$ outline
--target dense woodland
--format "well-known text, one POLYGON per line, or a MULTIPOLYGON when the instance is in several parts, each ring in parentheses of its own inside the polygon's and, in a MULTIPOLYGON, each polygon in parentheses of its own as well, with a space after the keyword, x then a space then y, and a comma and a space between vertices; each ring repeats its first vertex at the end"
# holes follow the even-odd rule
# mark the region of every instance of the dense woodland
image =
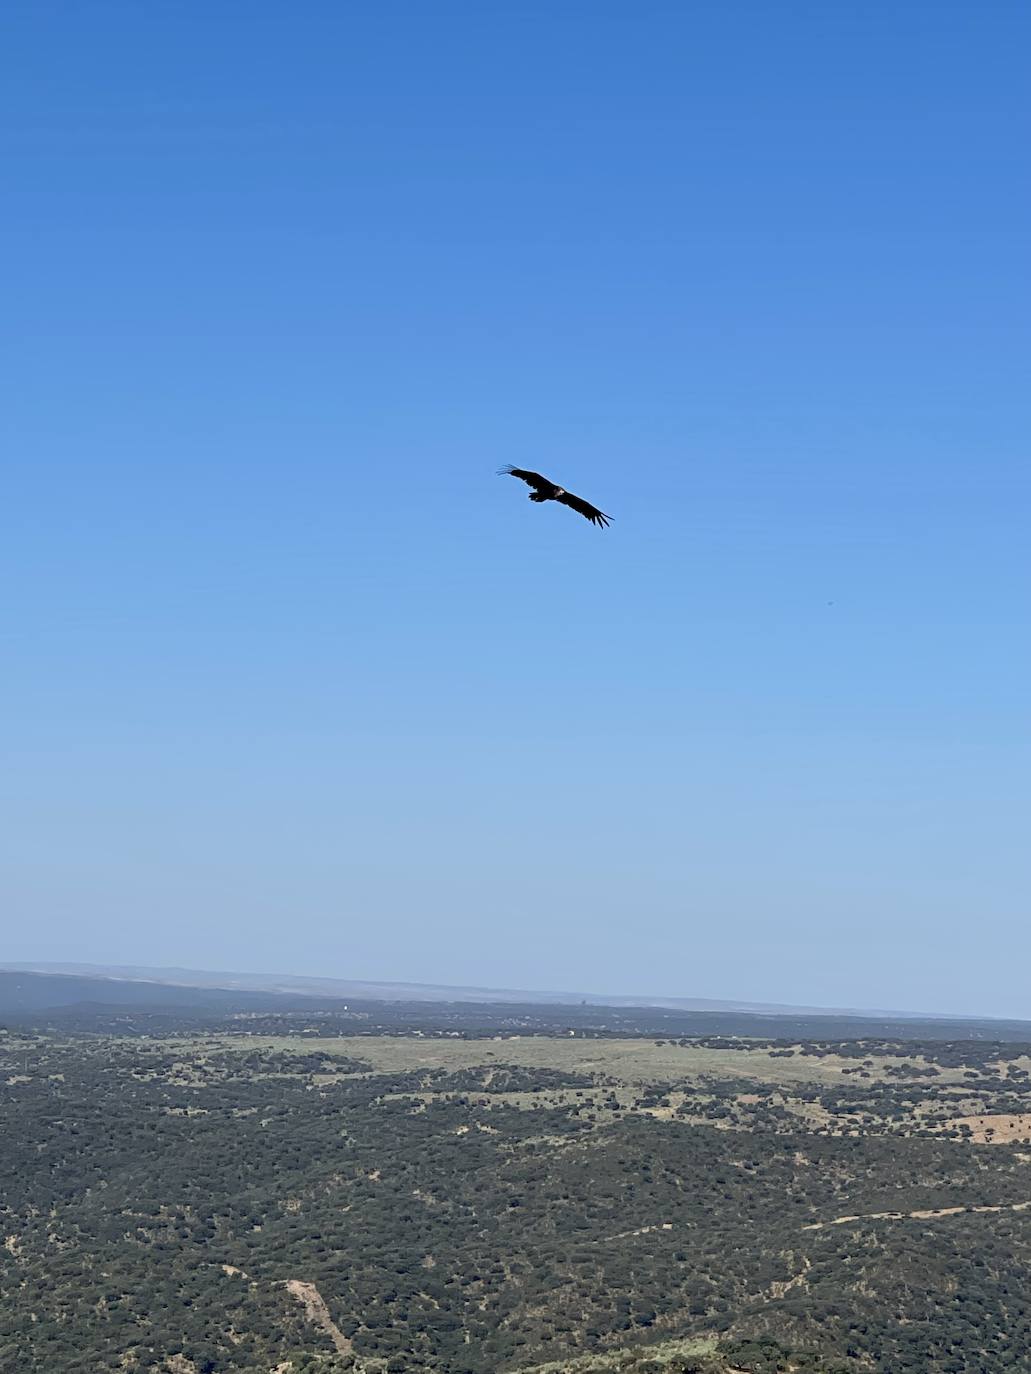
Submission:
POLYGON ((483 1063, 441 1064, 433 1029, 407 1039, 258 1038, 251 1019, 221 1020, 204 1033, 121 1036, 12 1028, 0 1033, 0 1369, 5 1374, 93 1374, 100 1371, 370 1371, 484 1374, 552 1364, 555 1370, 798 1370, 1031 1371, 1031 1164, 1029 1143, 975 1144, 963 1119, 1031 1113, 1028 1046, 988 1040, 821 1042, 686 1040, 641 1043, 667 1065, 661 1081, 629 1081, 624 1071, 571 1069, 561 1055, 567 1041, 537 1041, 540 1064, 515 1063, 517 1041, 482 1041, 483 1063), (383 1046, 405 1059, 408 1066, 384 1068, 383 1046))

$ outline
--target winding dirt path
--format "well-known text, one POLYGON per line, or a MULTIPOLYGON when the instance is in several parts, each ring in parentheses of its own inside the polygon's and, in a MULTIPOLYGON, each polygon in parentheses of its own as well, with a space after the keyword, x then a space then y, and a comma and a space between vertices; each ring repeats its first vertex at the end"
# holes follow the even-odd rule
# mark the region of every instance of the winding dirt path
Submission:
POLYGON ((625 1231, 611 1236, 596 1239, 593 1244, 606 1244, 616 1241, 660 1231, 672 1231, 674 1227, 672 1222, 664 1222, 625 1231))
POLYGON ((805 1225, 802 1230, 813 1231, 860 1221, 880 1219, 919 1219, 923 1220, 968 1213, 999 1213, 1007 1211, 1017 1212, 1031 1209, 1031 1200, 1010 1204, 957 1206, 907 1212, 889 1211, 874 1213, 842 1216, 826 1221, 805 1225))

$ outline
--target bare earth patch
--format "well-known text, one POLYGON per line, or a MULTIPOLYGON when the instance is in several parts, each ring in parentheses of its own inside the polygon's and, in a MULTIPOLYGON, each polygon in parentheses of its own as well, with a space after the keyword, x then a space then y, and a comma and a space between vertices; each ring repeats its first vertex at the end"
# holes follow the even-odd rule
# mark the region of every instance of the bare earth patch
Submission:
POLYGON ((323 1298, 314 1284, 299 1280, 286 1280, 285 1288, 303 1305, 308 1320, 330 1337, 336 1351, 340 1354, 350 1354, 352 1350, 352 1343, 340 1330, 333 1321, 323 1298))
POLYGON ((969 1141, 978 1144, 998 1144, 1018 1142, 1031 1142, 1031 1113, 1010 1115, 1004 1114, 973 1115, 950 1119, 945 1125, 950 1128, 968 1127, 970 1131, 969 1141))

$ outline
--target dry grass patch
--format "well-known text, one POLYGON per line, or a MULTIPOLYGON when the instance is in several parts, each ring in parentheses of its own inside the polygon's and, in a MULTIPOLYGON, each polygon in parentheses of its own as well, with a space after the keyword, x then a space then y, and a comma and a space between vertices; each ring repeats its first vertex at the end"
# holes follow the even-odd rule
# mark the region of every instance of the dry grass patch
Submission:
POLYGON ((578 1357, 520 1368, 515 1374, 585 1374, 589 1371, 613 1371, 613 1374, 642 1360, 654 1360, 661 1364, 670 1362, 675 1358, 714 1354, 717 1347, 716 1337, 678 1339, 578 1357))
POLYGON ((1031 1113, 1018 1114, 995 1114, 973 1115, 953 1118, 943 1123, 946 1128, 956 1129, 966 1126, 970 1132, 968 1139, 974 1144, 1002 1144, 1031 1142, 1031 1113))
MULTIPOLYGON (((785 1084, 848 1082, 844 1069, 855 1070, 856 1060, 832 1054, 773 1057, 768 1049, 748 1048, 732 1049, 638 1039, 591 1039, 576 1037, 515 1036, 502 1041, 377 1036, 319 1038, 317 1051, 328 1059, 340 1056, 368 1061, 375 1072, 399 1072, 440 1069, 451 1072, 468 1068, 493 1068, 503 1064, 530 1069, 546 1068, 611 1078, 618 1083, 636 1087, 711 1077, 752 1079, 757 1082, 785 1084)), ((206 1041, 204 1046, 243 1053, 258 1050, 297 1051, 296 1038, 255 1036, 222 1038, 206 1041)), ((876 1056, 876 1067, 870 1071, 871 1081, 884 1078, 883 1069, 895 1061, 890 1057, 876 1056)), ((945 1069, 937 1081, 946 1082, 960 1074, 945 1069)), ((912 1055, 907 1062, 921 1063, 912 1055)))

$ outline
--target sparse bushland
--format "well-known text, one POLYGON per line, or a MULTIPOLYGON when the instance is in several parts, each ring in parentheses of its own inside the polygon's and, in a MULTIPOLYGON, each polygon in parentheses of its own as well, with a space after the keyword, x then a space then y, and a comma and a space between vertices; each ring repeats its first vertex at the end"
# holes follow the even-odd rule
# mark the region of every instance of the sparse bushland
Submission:
POLYGON ((1026 1048, 886 1043, 804 1045, 545 1040, 316 1040, 220 1033, 167 1039, 9 1034, 0 1041, 0 1370, 5 1374, 95 1374, 106 1371, 368 1374, 513 1374, 542 1366, 572 1374, 755 1371, 928 1371, 932 1374, 1031 1370, 1031 1209, 1031 1153, 1019 1143, 983 1145, 951 1122, 1031 1109, 1026 1048), (286 1284, 312 1285, 326 1307, 328 1326, 286 1284))

